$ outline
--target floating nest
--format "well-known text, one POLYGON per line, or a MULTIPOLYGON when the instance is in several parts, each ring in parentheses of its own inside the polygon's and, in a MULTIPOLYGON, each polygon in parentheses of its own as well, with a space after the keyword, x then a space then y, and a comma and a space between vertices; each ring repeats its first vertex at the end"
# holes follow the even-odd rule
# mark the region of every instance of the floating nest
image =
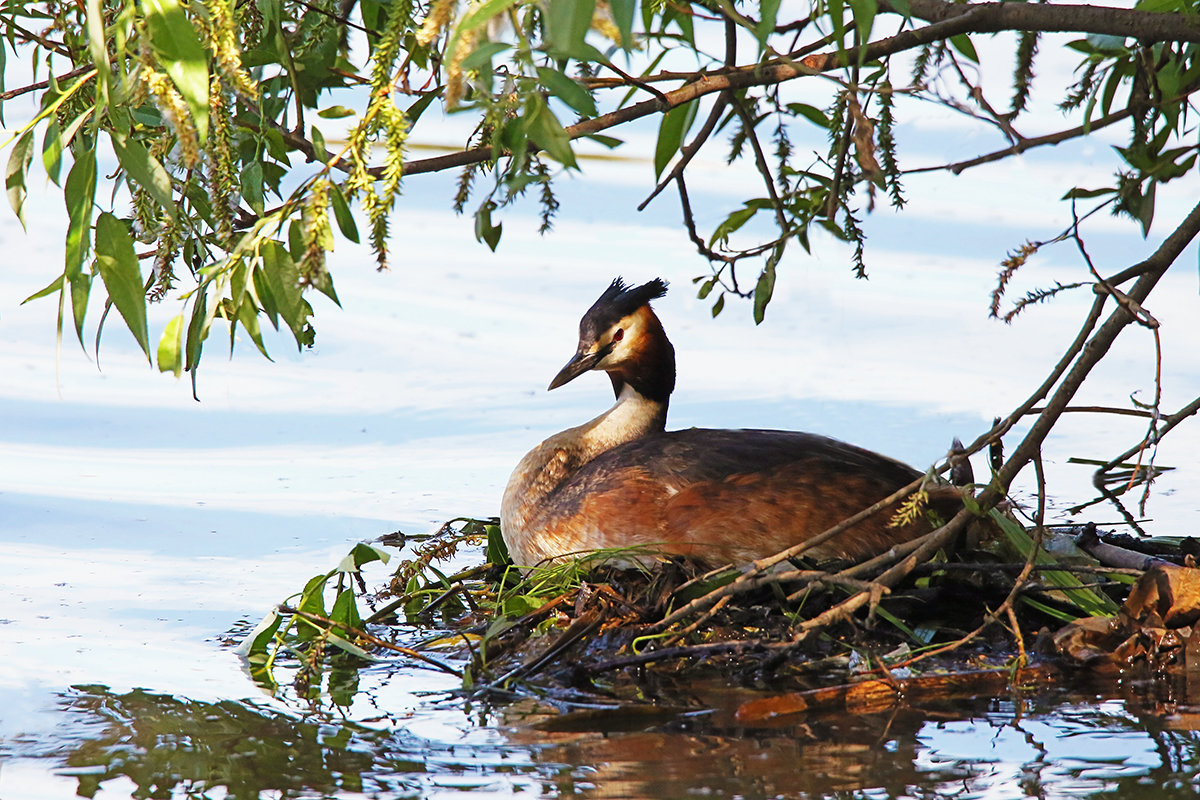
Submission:
POLYGON ((1080 670, 1111 676, 1133 669, 1163 675, 1178 667, 1200 668, 1200 575, 1189 553, 1195 543, 1097 535, 1094 526, 1029 532, 1003 512, 991 511, 979 542, 948 535, 951 525, 862 563, 812 563, 799 556, 703 572, 687 562, 640 551, 603 552, 525 574, 508 564, 495 520, 453 520, 431 537, 386 536, 380 543, 412 548, 384 588, 369 593, 359 571, 366 562, 389 559, 388 550, 359 544, 336 570, 314 577, 300 594, 276 609, 242 642, 253 676, 273 688, 285 674, 304 696, 316 697, 324 674, 394 658, 457 675, 465 695, 495 699, 531 697, 564 711, 644 705, 686 707, 697 680, 757 690, 736 712, 740 724, 771 724, 776 718, 827 709, 880 710, 917 698, 992 695, 1014 686, 1043 685, 1080 670), (608 565, 615 561, 638 566, 621 570, 608 565))

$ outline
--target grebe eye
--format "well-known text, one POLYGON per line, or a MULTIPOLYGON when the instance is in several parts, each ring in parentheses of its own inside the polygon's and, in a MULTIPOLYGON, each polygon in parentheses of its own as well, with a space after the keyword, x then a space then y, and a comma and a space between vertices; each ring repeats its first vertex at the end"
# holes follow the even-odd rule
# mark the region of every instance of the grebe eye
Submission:
POLYGON ((623 339, 624 333, 623 329, 618 329, 613 335, 612 340, 613 343, 619 342, 623 339))

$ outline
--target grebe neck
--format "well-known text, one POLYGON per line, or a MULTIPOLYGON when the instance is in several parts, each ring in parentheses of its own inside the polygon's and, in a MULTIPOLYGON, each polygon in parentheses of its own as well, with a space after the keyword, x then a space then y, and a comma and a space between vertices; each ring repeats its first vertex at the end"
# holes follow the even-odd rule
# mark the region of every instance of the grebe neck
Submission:
POLYGON ((668 400, 652 400, 625 383, 614 406, 591 421, 551 436, 527 454, 516 467, 506 487, 501 509, 502 526, 510 554, 518 565, 527 566, 535 564, 553 553, 544 549, 554 541, 538 539, 539 529, 529 521, 540 513, 549 513, 553 510, 546 500, 565 482, 592 460, 620 445, 665 431, 668 400))
POLYGON ((643 395, 629 383, 625 383, 620 390, 615 404, 606 412, 576 429, 583 462, 589 461, 600 454, 627 442, 664 431, 669 399, 655 400, 643 395))

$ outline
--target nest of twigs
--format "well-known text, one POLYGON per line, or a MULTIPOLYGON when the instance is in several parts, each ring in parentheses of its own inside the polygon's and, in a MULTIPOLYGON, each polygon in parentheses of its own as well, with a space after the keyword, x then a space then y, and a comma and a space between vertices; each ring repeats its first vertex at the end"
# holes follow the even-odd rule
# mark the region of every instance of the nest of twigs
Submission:
MULTIPOLYGON (((801 555, 705 572, 684 560, 659 558, 642 551, 604 552, 525 573, 507 564, 497 526, 492 521, 458 520, 421 542, 395 571, 389 585, 369 598, 373 614, 347 613, 358 567, 383 553, 360 545, 339 570, 314 578, 296 603, 281 607, 274 627, 257 631, 248 653, 258 676, 270 675, 282 649, 298 658, 305 688, 329 663, 400 657, 459 676, 464 693, 497 697, 533 695, 560 705, 680 700, 691 681, 716 679, 727 684, 789 692, 745 711, 748 722, 829 704, 875 704, 925 692, 988 691, 1011 682, 1050 679, 1060 668, 1101 663, 1103 642, 1128 643, 1111 658, 1164 659, 1144 646, 1134 652, 1131 637, 1144 644, 1138 614, 1121 607, 1138 577, 1162 564, 1162 543, 1150 544, 1157 557, 1121 550, 1144 563, 1113 567, 1085 554, 1049 556, 1043 540, 1079 538, 1103 551, 1093 528, 1029 533, 1008 515, 993 511, 988 518, 990 537, 969 545, 934 533, 863 563, 812 563, 801 555), (463 548, 485 546, 486 563, 447 570, 463 561, 463 548), (334 607, 326 611, 321 599, 336 576, 334 607), (1110 631, 1099 620, 1122 620, 1110 631), (1065 637, 1069 624, 1084 632, 1065 637)), ((1191 582, 1159 579, 1171 621, 1193 623, 1187 608, 1191 582)), ((1183 637, 1158 634, 1158 642, 1190 641, 1190 626, 1183 637)), ((1177 542, 1168 556, 1187 562, 1177 542)), ((1168 627, 1160 615, 1146 623, 1168 627)))

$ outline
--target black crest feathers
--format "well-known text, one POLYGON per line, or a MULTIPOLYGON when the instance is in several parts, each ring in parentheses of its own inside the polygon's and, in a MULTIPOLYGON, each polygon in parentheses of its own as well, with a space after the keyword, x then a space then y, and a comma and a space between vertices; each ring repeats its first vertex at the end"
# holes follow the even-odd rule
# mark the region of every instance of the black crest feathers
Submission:
POLYGON ((624 317, 653 300, 665 296, 669 284, 660 278, 653 279, 639 286, 631 287, 627 286, 621 277, 617 277, 600 296, 582 318, 580 326, 581 335, 594 334, 606 329, 624 317))

